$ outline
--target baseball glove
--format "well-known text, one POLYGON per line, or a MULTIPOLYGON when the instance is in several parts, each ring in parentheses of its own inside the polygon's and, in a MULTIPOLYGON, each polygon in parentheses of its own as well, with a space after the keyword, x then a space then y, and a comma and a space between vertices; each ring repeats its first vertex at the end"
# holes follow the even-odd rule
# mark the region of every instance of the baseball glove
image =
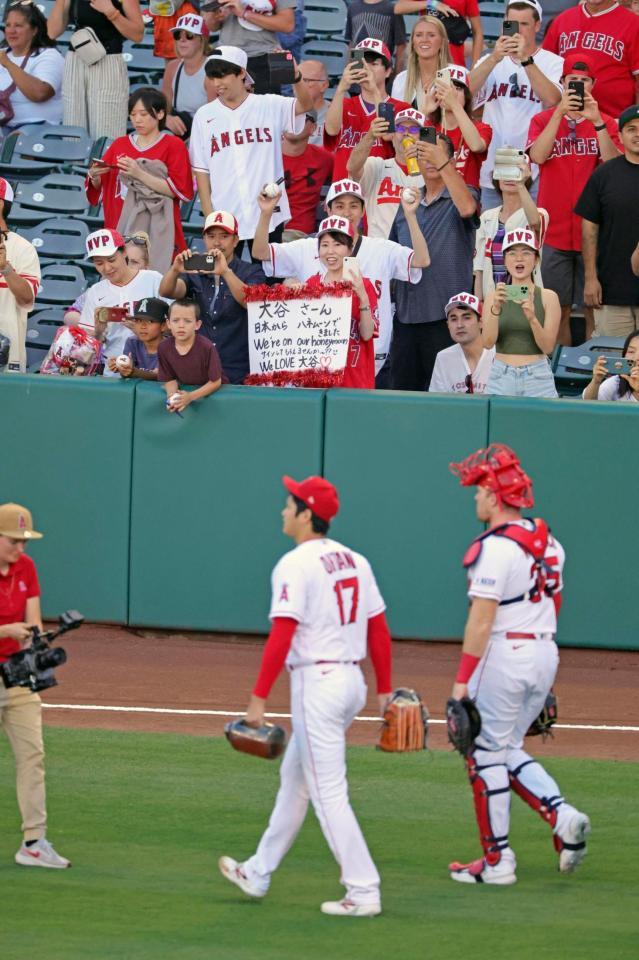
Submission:
POLYGON ((230 744, 236 750, 267 759, 274 759, 278 757, 284 752, 286 741, 285 731, 281 727, 271 724, 265 724, 258 728, 249 725, 241 719, 225 724, 225 734, 230 744))
POLYGON ((481 715, 473 700, 465 696, 460 700, 450 698, 446 705, 446 718, 448 739, 455 749, 464 757, 468 757, 473 749, 475 741, 481 730, 481 715))
POLYGON ((525 736, 534 736, 541 735, 544 741, 548 736, 553 737, 551 728, 556 723, 558 714, 556 697, 551 690, 546 697, 544 706, 538 717, 532 722, 525 736))
POLYGON ((391 696, 385 709, 378 748, 387 752, 403 752, 427 749, 428 727, 428 712, 417 693, 413 690, 405 688, 398 688, 391 696))

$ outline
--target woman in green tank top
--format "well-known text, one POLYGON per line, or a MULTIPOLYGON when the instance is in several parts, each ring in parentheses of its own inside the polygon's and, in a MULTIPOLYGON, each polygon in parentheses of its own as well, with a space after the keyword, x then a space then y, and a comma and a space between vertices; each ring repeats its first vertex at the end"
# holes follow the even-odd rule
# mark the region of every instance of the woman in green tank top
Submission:
POLYGON ((508 285, 500 282, 485 298, 482 316, 482 340, 485 348, 496 347, 495 359, 485 394, 507 396, 522 396, 556 398, 557 394, 548 356, 555 347, 560 323, 561 309, 557 295, 554 291, 534 285, 533 273, 539 261, 538 242, 531 229, 517 229, 506 234, 503 246, 505 266, 511 281, 508 285))

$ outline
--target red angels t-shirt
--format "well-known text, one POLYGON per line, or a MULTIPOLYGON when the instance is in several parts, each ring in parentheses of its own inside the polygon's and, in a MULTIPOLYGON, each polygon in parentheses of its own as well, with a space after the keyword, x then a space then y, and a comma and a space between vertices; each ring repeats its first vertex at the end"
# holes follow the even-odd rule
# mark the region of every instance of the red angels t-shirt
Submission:
POLYGON ((543 41, 544 48, 561 56, 584 54, 592 64, 595 80, 592 93, 601 110, 616 119, 624 109, 635 103, 635 76, 639 71, 639 16, 617 5, 598 13, 590 14, 584 5, 577 5, 559 14, 551 24, 543 41))
POLYGON ((27 599, 40 596, 40 589, 35 564, 29 556, 22 554, 15 563, 10 564, 8 572, 4 574, 0 573, 0 662, 6 661, 8 657, 22 649, 19 641, 9 638, 2 638, 2 626, 10 623, 25 622, 27 599))
POLYGON ((316 145, 309 144, 300 156, 288 156, 283 153, 283 161, 285 176, 285 186, 291 212, 291 218, 286 224, 286 229, 294 229, 309 234, 314 233, 317 224, 316 211, 323 185, 332 180, 333 156, 326 150, 316 145))
MULTIPOLYGON (((360 306, 358 297, 353 294, 352 303, 351 326, 344 377, 341 386, 347 388, 375 389, 375 356, 374 341, 379 334, 378 299, 373 285, 368 278, 362 278, 368 295, 374 326, 373 337, 366 341, 360 339, 359 329, 360 313, 360 306)), ((318 272, 306 282, 321 282, 321 276, 318 272)))
MULTIPOLYGON (((471 151, 463 140, 460 128, 444 131, 453 143, 455 151, 455 166, 467 185, 480 189, 479 182, 481 166, 486 159, 488 148, 492 139, 493 131, 490 125, 479 121, 472 121, 486 145, 486 150, 481 153, 475 153, 471 151)), ((441 123, 435 127, 438 131, 442 130, 441 123)))
MULTIPOLYGON (((459 13, 461 17, 468 20, 472 17, 480 17, 480 12, 477 0, 447 0, 447 5, 459 13)), ((449 42, 450 62, 454 63, 461 66, 465 66, 464 48, 464 44, 455 44, 449 42)), ((447 18, 444 18, 444 24, 447 18)))
MULTIPOLYGON (((357 145, 369 128, 376 115, 376 107, 365 102, 360 95, 356 97, 344 98, 341 129, 338 135, 329 135, 324 128, 323 147, 334 154, 333 182, 348 178, 347 165, 352 149, 357 145)), ((394 157, 393 141, 386 141, 376 138, 369 155, 388 159, 394 157)), ((394 106, 396 112, 410 108, 409 103, 389 97, 386 101, 394 106)))
MULTIPOLYGON (((573 210, 591 174, 601 161, 597 133, 592 122, 584 118, 578 121, 573 128, 568 119, 564 116, 560 123, 550 155, 540 167, 538 205, 548 210, 550 221, 543 241, 556 249, 579 251, 583 248, 581 232, 582 218, 574 214, 573 210)), ((530 124, 526 146, 527 152, 546 127, 554 112, 553 107, 534 116, 530 124)), ((623 152, 616 121, 602 112, 602 119, 613 142, 623 152)))

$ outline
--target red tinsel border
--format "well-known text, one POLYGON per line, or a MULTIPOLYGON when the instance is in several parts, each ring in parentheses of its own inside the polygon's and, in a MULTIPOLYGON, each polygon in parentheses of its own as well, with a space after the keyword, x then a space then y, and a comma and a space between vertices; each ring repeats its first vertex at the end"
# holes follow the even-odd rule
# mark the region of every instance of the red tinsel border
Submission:
POLYGON ((344 375, 344 369, 337 371, 332 371, 317 369, 316 370, 288 371, 281 371, 259 374, 249 374, 244 381, 245 385, 284 387, 288 386, 310 388, 328 388, 341 386, 344 375))
POLYGON ((246 302, 271 301, 278 300, 283 301, 301 299, 316 299, 329 296, 338 297, 352 296, 352 284, 348 281, 342 281, 324 285, 318 278, 307 282, 298 288, 288 286, 284 284, 269 286, 268 284, 248 285, 244 287, 246 302))

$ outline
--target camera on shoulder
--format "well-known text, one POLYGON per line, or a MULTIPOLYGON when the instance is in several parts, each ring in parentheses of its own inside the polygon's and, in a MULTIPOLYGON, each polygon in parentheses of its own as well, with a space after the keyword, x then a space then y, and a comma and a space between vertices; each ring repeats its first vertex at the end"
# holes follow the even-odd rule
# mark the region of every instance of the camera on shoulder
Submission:
POLYGON ((78 628, 84 621, 84 617, 75 610, 68 610, 60 616, 58 630, 40 632, 37 627, 31 627, 32 641, 28 647, 10 656, 6 662, 0 664, 0 675, 6 689, 17 686, 28 687, 35 693, 58 684, 54 674, 55 668, 65 663, 67 659, 66 651, 60 647, 52 648, 51 644, 63 633, 78 628))

